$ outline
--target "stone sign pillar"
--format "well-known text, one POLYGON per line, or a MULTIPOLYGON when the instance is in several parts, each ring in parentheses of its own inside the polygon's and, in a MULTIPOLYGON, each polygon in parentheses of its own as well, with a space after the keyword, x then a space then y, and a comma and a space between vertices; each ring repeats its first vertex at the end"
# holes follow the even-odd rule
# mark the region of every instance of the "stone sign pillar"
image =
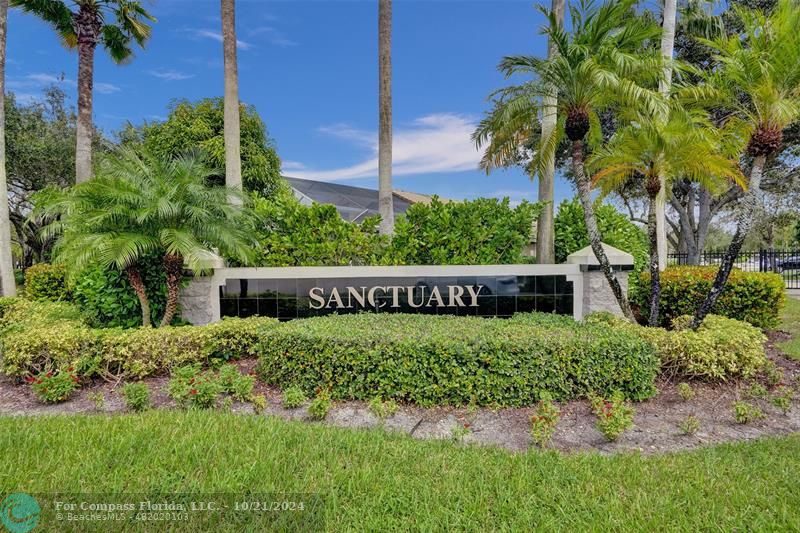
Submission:
MULTIPOLYGON (((566 257, 568 264, 578 264, 583 275, 583 310, 584 316, 593 312, 604 311, 610 312, 621 317, 622 312, 590 245, 566 257)), ((620 283, 623 292, 627 294, 629 272, 633 270, 634 260, 632 255, 606 244, 602 243, 603 248, 615 274, 620 283)))

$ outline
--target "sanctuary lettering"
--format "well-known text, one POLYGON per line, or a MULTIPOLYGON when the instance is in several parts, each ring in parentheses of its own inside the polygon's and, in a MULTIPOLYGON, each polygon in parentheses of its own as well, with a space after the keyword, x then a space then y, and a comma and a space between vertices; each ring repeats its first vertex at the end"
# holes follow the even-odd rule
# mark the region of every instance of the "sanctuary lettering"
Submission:
POLYGON ((412 308, 447 307, 479 307, 478 298, 484 285, 448 285, 441 290, 438 286, 429 287, 425 285, 409 286, 391 285, 389 286, 373 286, 347 287, 341 291, 335 287, 327 291, 322 287, 313 287, 308 292, 310 309, 348 309, 370 307, 379 309, 388 305, 391 308, 401 308, 401 302, 406 302, 412 308))

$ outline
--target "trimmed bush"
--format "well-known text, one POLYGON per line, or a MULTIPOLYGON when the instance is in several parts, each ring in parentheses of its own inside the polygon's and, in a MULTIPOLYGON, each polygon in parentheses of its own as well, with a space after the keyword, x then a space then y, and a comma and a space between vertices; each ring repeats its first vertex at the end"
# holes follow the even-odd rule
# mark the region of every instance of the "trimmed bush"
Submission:
POLYGON ((322 317, 289 322, 274 330, 261 345, 259 372, 266 382, 284 386, 296 384, 308 395, 318 388, 329 389, 333 398, 370 400, 374 396, 422 405, 532 405, 547 391, 557 400, 584 396, 593 390, 605 395, 619 388, 628 398, 643 399, 655 393, 653 381, 658 369, 658 360, 651 345, 632 332, 615 330, 606 325, 583 324, 537 315, 519 315, 509 320, 443 316, 358 314, 322 317))
POLYGON ((25 290, 27 297, 36 300, 66 301, 70 299, 70 295, 66 281, 66 268, 62 265, 53 265, 45 263, 41 263, 32 266, 25 270, 25 290))
POLYGON ((712 380, 725 380, 738 377, 751 377, 758 373, 767 362, 764 345, 766 338, 760 330, 749 324, 737 320, 709 314, 696 332, 687 328, 692 317, 684 316, 675 320, 675 329, 652 328, 635 325, 606 313, 598 313, 588 316, 586 321, 590 323, 602 322, 610 325, 618 331, 627 331, 635 333, 652 344, 661 360, 662 371, 668 374, 712 380))
MULTIPOLYGON (((747 272, 733 270, 712 312, 718 315, 747 322, 759 328, 770 328, 778 326, 780 322, 780 313, 785 303, 784 281, 779 274, 747 272)), ((670 326, 676 317, 693 314, 710 290, 717 272, 717 267, 691 266, 668 267, 661 275, 661 294, 660 305, 662 326, 670 326)), ((644 308, 649 306, 647 291, 640 291, 635 296, 635 302, 644 308)), ((650 287, 650 273, 641 273, 640 278, 640 287, 650 287)))
POLYGON ((256 355, 256 347, 265 333, 277 325, 279 321, 269 318, 227 319, 207 326, 187 327, 144 328, 127 330, 117 329, 91 329, 83 323, 77 310, 69 304, 19 300, 6 306, 0 324, 0 371, 10 376, 24 376, 73 366, 77 374, 86 376, 99 375, 107 379, 117 379, 121 376, 139 378, 168 371, 177 366, 199 363, 206 364, 256 355))

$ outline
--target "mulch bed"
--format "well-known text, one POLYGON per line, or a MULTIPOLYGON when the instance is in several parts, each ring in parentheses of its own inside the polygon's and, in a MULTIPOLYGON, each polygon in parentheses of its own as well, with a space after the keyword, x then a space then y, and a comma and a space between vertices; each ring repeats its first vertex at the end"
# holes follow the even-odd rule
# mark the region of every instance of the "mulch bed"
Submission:
MULTIPOLYGON (((691 381, 696 396, 688 401, 683 401, 677 391, 677 379, 662 379, 658 384, 659 393, 653 399, 635 404, 634 427, 622 435, 617 442, 609 443, 594 427, 595 418, 586 401, 572 401, 560 405, 561 417, 551 447, 567 452, 592 450, 607 453, 630 450, 652 453, 668 452, 724 442, 748 440, 773 435, 784 435, 800 431, 800 393, 794 401, 792 408, 786 416, 766 400, 749 398, 747 392, 754 381, 736 381, 714 384, 691 381), (744 425, 736 423, 733 416, 732 403, 741 398, 758 404, 766 415, 763 419, 744 425), (682 435, 678 425, 691 414, 700 421, 700 429, 692 436, 682 435)), ((347 428, 381 427, 390 431, 400 431, 417 438, 451 439, 458 442, 497 446, 514 451, 524 451, 532 446, 529 430, 529 420, 534 408, 487 409, 451 408, 425 409, 413 406, 402 406, 396 414, 384 421, 373 416, 362 402, 337 402, 324 423, 347 428)), ((54 406, 40 403, 27 386, 5 376, 0 376, 0 415, 30 415, 84 413, 106 414, 124 412, 125 407, 116 384, 99 381, 82 387, 70 400, 54 406), (105 405, 99 412, 89 395, 98 392, 104 393, 105 405)), ((784 332, 770 332, 766 355, 784 371, 784 384, 800 388, 800 362, 787 359, 774 345, 788 338, 784 332)), ((268 406, 264 414, 289 419, 309 420, 305 408, 286 409, 281 406, 281 391, 259 382, 255 392, 267 396, 268 406)), ((167 377, 154 377, 144 380, 150 387, 154 407, 162 409, 177 408, 166 393, 167 377)), ((235 403, 232 411, 243 414, 253 413, 250 404, 235 403)), ((238 363, 244 373, 254 369, 257 360, 249 359, 238 363)))

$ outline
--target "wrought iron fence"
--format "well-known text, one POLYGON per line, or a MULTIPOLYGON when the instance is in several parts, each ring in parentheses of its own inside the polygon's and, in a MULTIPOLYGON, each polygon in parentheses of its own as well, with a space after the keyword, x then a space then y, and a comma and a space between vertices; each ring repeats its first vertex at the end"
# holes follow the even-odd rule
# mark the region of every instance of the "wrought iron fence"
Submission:
MULTIPOLYGON (((800 289, 800 250, 761 250, 757 251, 740 253, 735 262, 735 267, 744 271, 755 272, 772 272, 780 274, 783 278, 787 289, 800 289)), ((719 265, 726 252, 705 252, 700 255, 699 265, 719 265)), ((669 264, 688 264, 688 254, 674 253, 669 255, 669 264)))

